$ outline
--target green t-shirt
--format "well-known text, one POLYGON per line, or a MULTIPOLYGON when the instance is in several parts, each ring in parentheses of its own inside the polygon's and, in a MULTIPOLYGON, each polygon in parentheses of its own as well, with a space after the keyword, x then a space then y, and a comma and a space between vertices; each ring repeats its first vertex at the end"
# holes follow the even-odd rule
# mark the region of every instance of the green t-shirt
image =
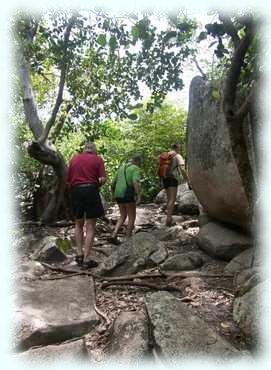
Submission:
POLYGON ((136 165, 132 164, 128 163, 130 164, 125 164, 120 167, 116 175, 116 185, 114 195, 115 198, 120 198, 124 197, 127 186, 127 185, 132 187, 133 183, 140 181, 140 168, 136 165), (124 170, 126 169, 125 173, 126 175, 126 181, 125 179, 124 170), (126 182, 127 179, 127 183, 126 182))

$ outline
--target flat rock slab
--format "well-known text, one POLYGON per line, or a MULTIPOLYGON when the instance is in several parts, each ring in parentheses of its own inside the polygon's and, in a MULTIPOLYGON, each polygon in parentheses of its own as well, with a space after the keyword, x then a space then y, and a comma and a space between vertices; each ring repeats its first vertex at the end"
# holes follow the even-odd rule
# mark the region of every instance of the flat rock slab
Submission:
POLYGON ((17 293, 18 299, 16 314, 16 347, 22 350, 25 350, 31 347, 56 343, 66 340, 81 336, 89 332, 98 322, 98 318, 94 310, 94 303, 95 301, 93 281, 91 277, 83 276, 77 276, 65 279, 41 281, 40 280, 24 282, 17 293))
POLYGON ((24 360, 31 361, 46 361, 57 360, 82 359, 87 357, 87 351, 85 345, 84 340, 80 339, 71 342, 63 343, 56 345, 50 345, 42 347, 30 349, 30 350, 17 354, 17 358, 24 360))
POLYGON ((148 352, 149 348, 149 333, 148 322, 146 316, 141 312, 121 312, 119 316, 115 320, 113 325, 112 332, 110 336, 109 345, 107 352, 111 359, 120 360, 127 360, 131 361, 143 359, 148 352))
POLYGON ((184 303, 179 301, 172 295, 167 292, 158 292, 151 294, 147 294, 146 299, 146 305, 153 329, 154 339, 156 344, 161 351, 162 356, 169 360, 199 356, 202 357, 203 355, 216 356, 220 358, 225 357, 227 358, 238 353, 237 349, 221 337, 204 321, 195 315, 189 307, 184 303))
POLYGON ((251 247, 253 242, 251 238, 250 238, 245 234, 236 230, 215 222, 210 222, 202 227, 198 235, 198 243, 199 247, 212 256, 226 260, 230 260, 245 250, 251 247))

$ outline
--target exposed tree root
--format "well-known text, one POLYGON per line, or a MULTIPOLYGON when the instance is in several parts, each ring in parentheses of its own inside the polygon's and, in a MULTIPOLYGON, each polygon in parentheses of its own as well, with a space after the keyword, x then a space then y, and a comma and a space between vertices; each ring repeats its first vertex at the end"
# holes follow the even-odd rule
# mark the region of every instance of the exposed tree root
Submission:
POLYGON ((110 286, 115 285, 130 285, 135 286, 144 287, 156 290, 157 290, 178 291, 182 293, 182 291, 180 288, 172 286, 166 285, 158 285, 146 282, 138 281, 120 281, 114 282, 116 281, 110 281, 112 282, 108 282, 102 283, 102 284, 101 288, 104 289, 110 286))

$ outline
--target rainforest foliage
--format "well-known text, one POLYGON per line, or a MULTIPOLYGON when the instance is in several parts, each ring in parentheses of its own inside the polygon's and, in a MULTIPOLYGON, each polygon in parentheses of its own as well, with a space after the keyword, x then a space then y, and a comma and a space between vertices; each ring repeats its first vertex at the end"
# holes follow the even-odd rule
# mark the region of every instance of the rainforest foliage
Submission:
POLYGON ((209 23, 201 27, 193 17, 189 17, 181 11, 170 14, 156 14, 148 12, 117 14, 99 8, 80 11, 53 11, 38 15, 18 13, 13 19, 14 49, 17 66, 14 76, 14 104, 12 112, 12 121, 15 132, 17 153, 16 168, 16 192, 19 202, 30 209, 34 200, 41 211, 38 217, 44 221, 56 219, 65 207, 65 170, 70 157, 81 149, 85 140, 94 140, 97 144, 99 153, 104 157, 109 180, 103 190, 106 199, 110 199, 110 182, 118 166, 134 153, 141 153, 145 159, 142 171, 143 200, 150 201, 158 190, 158 180, 156 175, 157 157, 161 151, 167 150, 171 143, 180 141, 185 158, 185 141, 186 111, 169 104, 166 99, 168 92, 182 90, 184 83, 182 74, 188 63, 195 63, 203 77, 214 82, 214 99, 221 100, 230 134, 233 153, 249 197, 253 184, 248 179, 252 178, 243 135, 242 123, 247 114, 255 115, 255 93, 259 76, 257 24, 257 16, 248 14, 223 15, 214 12, 209 23), (198 46, 203 42, 213 51, 213 56, 203 64, 197 61, 198 46), (241 89, 245 102, 240 106, 236 106, 236 95, 241 89), (48 177, 52 180, 51 185, 42 192, 37 191, 48 177), (35 195, 45 193, 47 199, 40 202, 35 195), (149 91, 149 98, 143 98, 145 91, 149 91))

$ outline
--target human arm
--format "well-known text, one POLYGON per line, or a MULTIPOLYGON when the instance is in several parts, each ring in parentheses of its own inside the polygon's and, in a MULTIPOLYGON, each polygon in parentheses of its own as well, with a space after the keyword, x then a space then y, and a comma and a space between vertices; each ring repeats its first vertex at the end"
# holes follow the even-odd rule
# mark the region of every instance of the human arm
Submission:
POLYGON ((185 167, 184 163, 183 165, 179 166, 181 173, 183 177, 186 181, 189 185, 189 178, 187 172, 185 168, 185 167))
POLYGON ((140 176, 140 170, 138 167, 134 169, 133 173, 132 182, 133 180, 133 185, 136 196, 136 202, 138 205, 141 201, 141 194, 140 189, 141 191, 140 183, 141 174, 140 176))
POLYGON ((104 163, 101 157, 100 160, 98 171, 98 180, 99 186, 101 186, 105 184, 106 180, 106 175, 104 163))
POLYGON ((136 204, 139 204, 141 201, 140 185, 139 181, 137 181, 133 183, 135 192, 136 194, 136 204))

